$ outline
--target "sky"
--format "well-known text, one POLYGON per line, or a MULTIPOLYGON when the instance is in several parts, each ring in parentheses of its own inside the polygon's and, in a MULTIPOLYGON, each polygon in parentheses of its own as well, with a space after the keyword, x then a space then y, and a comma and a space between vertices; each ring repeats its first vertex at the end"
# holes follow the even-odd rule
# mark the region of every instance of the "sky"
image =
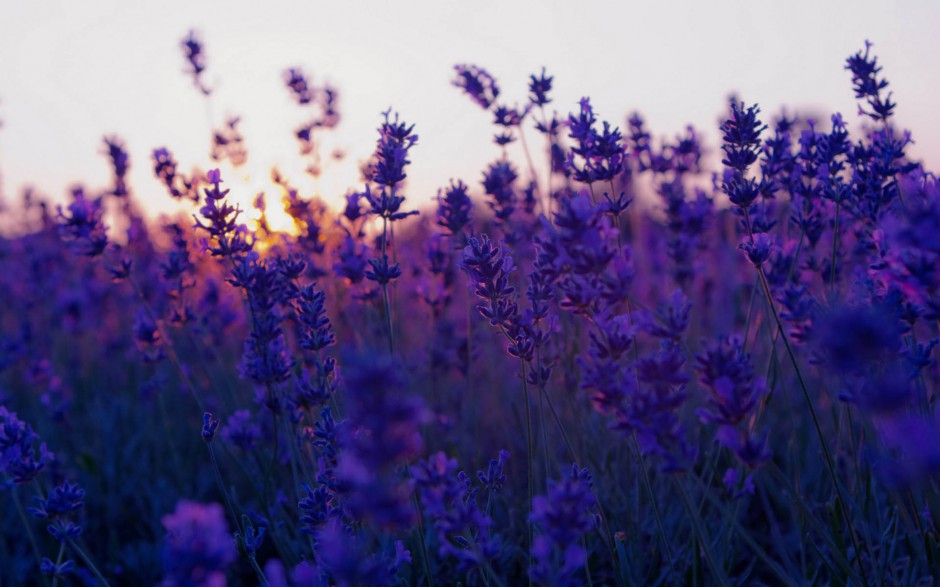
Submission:
POLYGON ((65 201, 68 186, 80 182, 97 189, 107 186, 111 172, 102 151, 102 136, 116 134, 126 141, 131 157, 131 186, 136 198, 151 212, 171 210, 168 196, 153 176, 149 153, 156 147, 169 147, 184 168, 209 168, 209 119, 218 126, 226 114, 240 115, 250 156, 247 168, 228 184, 246 199, 265 188, 269 168, 277 163, 306 196, 315 194, 333 203, 357 183, 356 165, 373 150, 382 111, 393 108, 415 126, 420 142, 411 150, 408 196, 426 203, 452 178, 461 178, 476 189, 486 164, 498 157, 489 116, 451 85, 454 64, 470 63, 485 67, 498 79, 507 104, 524 103, 529 75, 545 67, 555 82, 553 107, 563 114, 574 111, 581 96, 590 96, 598 116, 622 127, 629 112, 642 112, 654 137, 674 137, 690 123, 700 130, 710 151, 719 149, 717 126, 731 92, 759 105, 767 118, 786 105, 790 111, 823 116, 839 111, 854 125, 860 122, 844 60, 871 39, 898 103, 897 123, 913 131, 911 154, 935 169, 940 161, 940 118, 934 109, 940 82, 940 1, 655 1, 394 1, 364 0, 283 2, 179 0, 140 2, 125 0, 0 0, 0 173, 7 202, 27 184, 58 202, 65 201), (317 82, 328 81, 340 90, 341 127, 324 147, 343 149, 349 155, 315 183, 305 176, 292 131, 305 118, 284 87, 283 71, 299 65, 317 82), (206 47, 208 84, 216 88, 208 104, 185 73, 179 42, 191 28, 199 31, 206 47))

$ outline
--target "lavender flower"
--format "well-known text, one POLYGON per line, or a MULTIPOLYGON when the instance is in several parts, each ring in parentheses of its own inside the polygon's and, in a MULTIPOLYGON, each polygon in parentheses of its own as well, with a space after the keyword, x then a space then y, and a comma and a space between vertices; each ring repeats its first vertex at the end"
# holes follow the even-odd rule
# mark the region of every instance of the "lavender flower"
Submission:
POLYGON ((236 411, 226 419, 226 424, 221 427, 220 434, 225 441, 245 451, 252 451, 260 440, 262 435, 260 426, 254 422, 250 411, 245 409, 236 411))
POLYGON ((36 497, 36 506, 29 509, 30 513, 37 519, 48 521, 47 531, 59 542, 68 542, 76 539, 82 534, 83 528, 74 522, 74 518, 78 511, 84 507, 84 490, 73 484, 66 482, 54 487, 45 499, 36 497))
POLYGON ((82 188, 74 188, 71 193, 72 201, 67 207, 68 213, 63 212, 61 206, 58 207, 59 227, 59 233, 76 254, 91 257, 95 257, 102 254, 107 246, 108 240, 106 232, 107 228, 103 222, 103 206, 100 198, 91 200, 86 198, 82 188))
POLYGON ((193 77, 193 81, 195 85, 206 97, 211 93, 211 89, 206 85, 202 75, 206 69, 204 49, 202 42, 196 31, 190 30, 187 36, 182 40, 181 44, 188 67, 187 72, 193 77))
POLYGON ((164 515, 161 520, 167 532, 163 557, 165 574, 162 586, 167 587, 180 587, 192 585, 225 585, 225 571, 237 557, 235 543, 229 532, 222 506, 216 503, 204 504, 183 500, 177 503, 173 513, 164 515))
POLYGON ((761 186, 757 180, 746 177, 746 171, 758 159, 761 144, 760 135, 766 128, 757 117, 760 111, 756 104, 745 109, 744 104, 732 99, 730 103, 731 117, 722 123, 723 143, 722 148, 724 155, 722 162, 728 169, 722 181, 722 190, 726 193, 733 204, 745 210, 749 209, 761 192, 761 186))
POLYGON ((495 102, 499 95, 500 91, 495 78, 484 69, 473 65, 455 65, 456 77, 452 84, 462 89, 476 103, 485 110, 489 109, 495 102))
POLYGON ((227 160, 235 167, 241 167, 247 160, 248 152, 244 145, 244 137, 238 128, 241 118, 237 116, 228 116, 222 128, 212 131, 212 143, 209 157, 215 162, 227 160))
POLYGON ((395 187, 407 177, 403 169, 410 162, 407 158, 409 151, 419 139, 413 132, 414 125, 408 125, 404 122, 400 122, 397 112, 394 119, 390 119, 391 110, 383 113, 384 121, 379 129, 380 137, 377 146, 375 155, 377 162, 373 170, 372 178, 374 182, 383 187, 382 194, 383 199, 378 200, 379 204, 369 200, 373 207, 373 213, 391 219, 399 219, 418 212, 410 212, 403 215, 397 213, 398 206, 394 203, 401 203, 394 197, 395 187), (386 196, 386 189, 392 192, 386 196))
POLYGON ((552 101, 547 95, 552 89, 553 76, 546 76, 546 69, 543 67, 539 76, 533 75, 530 76, 529 91, 529 98, 531 103, 539 107, 543 107, 552 101))
POLYGON ((461 180, 451 180, 450 186, 443 191, 443 197, 440 189, 437 195, 438 208, 437 215, 437 224, 446 229, 452 237, 460 234, 464 228, 470 223, 471 219, 472 202, 467 194, 467 187, 461 180))
POLYGON ((299 105, 306 105, 312 102, 314 98, 314 92, 302 70, 298 68, 288 68, 284 74, 284 80, 293 97, 299 105))
POLYGON ((69 559, 63 561, 58 564, 43 556, 40 566, 40 571, 42 574, 54 579, 58 577, 63 577, 73 573, 77 570, 74 561, 69 559))
POLYGON ((330 320, 326 315, 325 302, 325 293, 312 284, 301 288, 295 306, 295 312, 300 328, 300 347, 306 350, 317 352, 336 343, 330 320))
POLYGON ((478 470, 477 475, 480 481, 487 490, 492 493, 501 489, 506 480, 506 476, 504 473, 504 466, 510 455, 508 451, 504 450, 500 450, 497 459, 490 459, 486 473, 478 470))
POLYGON ((860 51, 849 57, 846 61, 845 69, 849 70, 852 75, 853 88, 857 99, 865 101, 871 110, 866 110, 859 105, 859 113, 870 117, 876 121, 886 122, 892 114, 896 104, 891 101, 892 92, 888 92, 886 96, 882 97, 882 91, 888 87, 888 80, 879 76, 883 68, 877 64, 877 57, 869 55, 872 43, 866 40, 864 53, 860 51))
POLYGON ((581 537, 596 526, 597 520, 591 512, 597 501, 593 491, 593 481, 590 472, 573 464, 569 473, 559 480, 550 480, 548 494, 534 497, 531 521, 543 532, 536 537, 532 547, 532 560, 529 570, 530 578, 539 585, 572 586, 584 584, 577 574, 587 564, 588 552, 578 543, 581 537))
POLYGON ((177 162, 166 148, 153 149, 152 156, 154 168, 154 173, 166 187, 170 194, 175 199, 187 198, 198 201, 197 181, 188 179, 177 170, 177 162))
POLYGON ((514 183, 518 177, 515 167, 507 160, 503 159, 490 164, 484 175, 482 183, 485 193, 492 198, 487 202, 499 221, 507 222, 515 211, 516 197, 514 183))
POLYGON ((230 257, 241 255, 251 250, 252 244, 247 237, 247 229, 243 224, 238 224, 237 219, 241 212, 237 205, 233 207, 227 201, 223 201, 230 190, 223 190, 219 187, 222 182, 221 175, 218 169, 208 171, 207 180, 212 186, 204 189, 206 203, 200 210, 200 215, 205 219, 205 223, 195 216, 196 226, 208 232, 216 245, 207 247, 213 256, 230 257))
MULTIPOLYGON (((241 258, 233 270, 231 283, 245 290, 251 312, 251 330, 244 346, 244 352, 239 368, 241 376, 252 380, 261 385, 267 385, 282 382, 288 378, 293 364, 283 335, 282 324, 283 318, 279 304, 285 294, 285 286, 283 276, 276 263, 268 263, 259 259, 255 253, 241 258)), ((273 401, 274 397, 269 397, 267 401, 273 401)))
POLYGON ((219 427, 221 422, 219 418, 213 419, 212 414, 208 412, 203 414, 203 423, 201 433, 202 438, 206 443, 210 443, 213 439, 215 434, 219 427))
POLYGON ((369 259, 371 270, 367 269, 364 273, 365 277, 370 280, 376 282, 380 285, 384 286, 401 276, 401 270, 398 263, 390 263, 387 255, 383 254, 381 258, 377 259, 369 259))
POLYGON ((14 412, 9 411, 4 407, 0 405, 0 472, 13 483, 17 485, 24 485, 33 481, 47 464, 52 461, 54 455, 47 450, 45 443, 40 442, 39 436, 33 431, 30 425, 20 420, 14 412))
POLYGON ((114 176, 114 186, 111 193, 116 197, 121 198, 127 196, 128 192, 126 182, 126 177, 130 167, 129 156, 127 152, 123 141, 117 136, 104 137, 106 153, 111 163, 114 176))
POLYGON ((368 248, 360 243, 350 235, 346 235, 337 250, 338 261, 332 266, 337 276, 346 280, 351 284, 359 284, 365 277, 366 269, 369 263, 368 255, 369 253, 368 248))
POLYGON ((303 513, 299 519, 303 526, 302 531, 316 537, 324 526, 331 521, 341 519, 342 511, 338 504, 338 500, 334 490, 324 484, 317 485, 315 489, 311 489, 308 485, 304 484, 303 489, 307 495, 297 504, 303 513))
POLYGON ((770 458, 770 452, 766 444, 766 435, 758 435, 752 428, 751 420, 758 402, 766 391, 764 382, 756 377, 749 355, 744 352, 738 339, 719 338, 716 342, 708 347, 697 359, 700 381, 709 391, 708 407, 697 410, 700 420, 704 423, 714 423, 719 425, 717 440, 723 446, 732 450, 744 464, 753 468, 770 458))
POLYGON ((337 475, 343 489, 345 507, 355 519, 370 520, 382 528, 398 528, 412 524, 416 514, 409 499, 409 488, 400 478, 398 466, 419 454, 424 444, 417 429, 428 418, 424 406, 417 398, 401 393, 405 381, 397 367, 386 358, 380 356, 345 364, 345 392, 350 401, 351 408, 347 415, 347 422, 342 429, 337 475))
POLYGON ((577 115, 571 113, 568 123, 571 137, 577 144, 571 151, 568 161, 568 165, 575 179, 588 184, 600 181, 612 181, 623 169, 625 153, 622 144, 622 136, 619 129, 611 126, 607 121, 602 122, 603 130, 599 133, 594 127, 596 120, 589 98, 582 98, 579 104, 580 110, 577 115))
POLYGON ((866 372, 871 367, 882 366, 888 361, 892 360, 901 349, 901 337, 903 327, 896 318, 883 308, 859 306, 837 306, 818 317, 812 336, 817 343, 827 364, 840 371, 852 373, 866 372))
POLYGON ((517 316, 518 308, 512 298, 515 288, 509 285, 509 275, 514 269, 512 257, 501 247, 492 242, 485 234, 478 238, 472 236, 464 250, 462 266, 474 287, 474 293, 486 302, 476 306, 478 311, 495 326, 510 327, 517 316))
POLYGON ((394 552, 384 552, 372 554, 366 550, 363 540, 338 523, 327 524, 320 532, 317 541, 320 546, 318 555, 322 563, 322 570, 332 576, 332 584, 338 587, 352 587, 362 585, 381 587, 394 584, 394 580, 400 568, 412 561, 411 554, 400 541, 394 541, 394 552))
POLYGON ((479 509, 476 499, 477 489, 472 486, 468 477, 462 471, 458 473, 456 460, 449 458, 440 451, 411 468, 414 485, 420 495, 426 516, 433 520, 439 543, 439 555, 457 559, 457 572, 466 573, 480 567, 497 554, 499 544, 489 532, 493 522, 489 515, 479 509))
POLYGON ((772 236, 764 232, 753 234, 753 237, 746 237, 738 247, 745 252, 750 262, 756 267, 761 267, 770 257, 776 248, 775 241, 772 236))

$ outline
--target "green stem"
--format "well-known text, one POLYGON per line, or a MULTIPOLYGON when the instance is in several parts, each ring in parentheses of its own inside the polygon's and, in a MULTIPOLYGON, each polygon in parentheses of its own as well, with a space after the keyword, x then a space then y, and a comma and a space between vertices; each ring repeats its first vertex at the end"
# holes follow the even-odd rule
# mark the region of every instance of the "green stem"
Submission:
POLYGON ((715 560, 701 524, 700 514, 692 502, 683 484, 676 477, 675 484, 681 497, 689 515, 693 530, 701 546, 702 551, 717 583, 723 587, 730 587, 728 580, 723 569, 719 566, 715 560))
POLYGON ((670 567, 670 574, 675 572, 674 558, 668 541, 666 537, 664 524, 661 515, 658 500, 652 486, 645 460, 639 446, 635 431, 632 437, 634 446, 643 475, 645 486, 650 496, 659 533, 670 567))
POLYGON ((191 393, 199 408, 202 413, 206 411, 203 403, 197 391, 188 374, 183 367, 172 342, 162 327, 155 313, 149 303, 144 296, 142 291, 136 282, 132 277, 128 276, 128 280, 141 302, 149 318, 158 332, 169 357, 179 373, 181 379, 191 393))
MULTIPOLYGON (((412 491, 411 495, 414 506, 418 515, 418 533, 419 531, 418 541, 422 556, 422 560, 425 571, 428 587, 432 586, 433 576, 430 564, 430 556, 425 543, 425 528, 424 513, 417 495, 417 491, 412 491)), ((405 466, 406 476, 410 483, 412 480, 410 469, 406 464, 405 466)))
POLYGON ((864 584, 869 585, 867 574, 860 558, 861 551, 847 509, 844 496, 836 473, 833 459, 828 446, 828 442, 823 433, 814 404, 810 395, 787 334, 784 329, 774 302, 766 276, 762 268, 758 267, 759 277, 778 329, 783 339, 786 350, 796 374, 803 396, 811 415, 817 435, 820 441, 829 474, 836 491, 839 508, 847 527, 854 549, 864 584))
MULTIPOLYGON (((14 485, 11 492, 17 511, 25 530, 36 560, 37 564, 41 566, 42 558, 35 535, 27 517, 18 493, 18 488, 14 485)), ((48 580, 44 577, 44 584, 48 584, 48 580)))
POLYGON ((110 584, 94 564, 90 558, 78 544, 73 540, 69 541, 69 545, 75 552, 85 563, 89 569, 105 587, 110 587, 110 584))
MULTIPOLYGON (((770 556, 750 535, 740 524, 735 516, 729 515, 723 503, 717 498, 709 492, 708 488, 703 485, 701 489, 706 500, 723 513, 726 517, 733 528, 742 539, 750 547, 754 554, 764 562, 777 576, 783 585, 793 586, 798 585, 777 562, 775 562, 770 556)), ((696 479, 701 485, 701 480, 696 479)))
MULTIPOLYGON (((528 511, 527 520, 528 550, 530 558, 533 541, 533 529, 531 521, 531 516, 533 500, 533 489, 534 485, 533 480, 533 465, 534 461, 533 454, 533 445, 531 427, 530 402, 526 374, 526 364, 524 359, 520 358, 522 376, 524 400, 527 450, 528 486, 528 511)), ((528 584, 532 584, 530 575, 528 584)))
POLYGON ((52 583, 52 587, 57 587, 59 577, 58 568, 62 561, 64 555, 66 544, 65 542, 61 542, 60 545, 55 564, 55 572, 52 583))

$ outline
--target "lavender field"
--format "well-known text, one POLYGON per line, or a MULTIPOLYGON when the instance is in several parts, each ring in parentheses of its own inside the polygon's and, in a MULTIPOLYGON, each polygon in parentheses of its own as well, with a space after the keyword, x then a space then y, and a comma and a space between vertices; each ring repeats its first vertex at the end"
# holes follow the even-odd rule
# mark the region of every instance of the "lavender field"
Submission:
MULTIPOLYGON (((252 194, 237 172, 254 153, 235 116, 212 128, 212 148, 195 167, 176 161, 173 145, 150 145, 151 160, 132 159, 121 135, 105 135, 99 145, 111 182, 74 188, 61 206, 28 189, 0 214, 0 585, 321 586, 387 585, 542 586, 933 585, 940 577, 940 421, 936 404, 940 315, 940 182, 908 152, 916 134, 896 125, 890 66, 882 69, 875 46, 861 41, 855 54, 819 56, 844 65, 844 89, 857 100, 857 113, 769 112, 742 95, 729 98, 719 127, 664 137, 637 113, 596 111, 589 96, 573 104, 553 99, 563 81, 548 68, 532 72, 527 95, 511 95, 482 64, 454 65, 451 111, 480 120, 479 133, 493 138, 491 163, 442 185, 429 206, 409 189, 422 170, 410 160, 437 129, 413 126, 410 112, 377 112, 374 153, 347 194, 307 194, 286 171, 270 169, 276 194, 252 194), (158 193, 184 212, 159 216, 146 213, 142 193, 158 193), (131 167, 153 169, 148 186, 129 181, 131 167)), ((305 120, 292 137, 312 177, 329 175, 338 158, 322 142, 344 122, 342 90, 296 67, 283 72, 284 90, 305 120)), ((213 100, 211 51, 193 31, 180 40, 180 61, 202 101, 213 100)))

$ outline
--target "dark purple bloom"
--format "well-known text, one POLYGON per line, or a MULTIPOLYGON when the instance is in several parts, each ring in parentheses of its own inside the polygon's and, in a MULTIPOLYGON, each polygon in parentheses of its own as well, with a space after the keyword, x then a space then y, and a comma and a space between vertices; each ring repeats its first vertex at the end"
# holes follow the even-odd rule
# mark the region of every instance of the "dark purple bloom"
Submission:
POLYGON ((332 582, 316 584, 331 585, 338 587, 354 587, 364 585, 379 587, 396 584, 396 575, 401 567, 412 561, 411 553, 405 549, 402 541, 394 541, 394 552, 371 553, 364 543, 364 539, 342 525, 336 522, 325 525, 317 535, 317 542, 320 546, 317 553, 322 565, 322 571, 326 571, 332 578, 332 582))
POLYGON ((243 514, 242 519, 242 524, 243 532, 235 534, 235 538, 240 541, 244 549, 245 553, 250 559, 254 559, 258 550, 262 544, 266 528, 262 526, 256 529, 249 516, 243 514))
POLYGON ((337 251, 338 261, 332 266, 338 277, 344 278, 352 284, 356 284, 362 281, 365 277, 366 270, 369 262, 367 246, 359 244, 351 235, 346 235, 343 240, 337 251))
POLYGON ((682 339, 689 324, 692 304, 681 289, 675 289, 668 299, 662 302, 654 315, 650 317, 644 325, 645 330, 652 336, 678 343, 682 339))
POLYGON ((777 247, 774 238, 765 232, 759 232, 750 237, 745 237, 741 244, 739 245, 739 249, 743 250, 752 264, 756 267, 761 267, 770 257, 777 247))
MULTIPOLYGON (((281 304, 289 301, 291 293, 277 262, 261 261, 255 252, 241 258, 232 271, 231 283, 246 292, 251 317, 249 338, 245 341, 243 354, 239 369, 240 375, 262 385, 278 383, 288 379, 293 365, 283 334, 281 304)), ((275 398, 268 397, 269 402, 275 398)))
POLYGON ((85 197, 84 190, 80 188, 72 189, 72 201, 67 207, 68 212, 63 212, 62 207, 58 206, 59 228, 59 233, 76 254, 92 257, 98 256, 103 253, 108 244, 107 229, 103 222, 103 205, 100 198, 90 200, 85 197))
POLYGON ((879 471, 881 478, 893 487, 908 488, 922 484, 940 472, 940 439, 938 435, 940 424, 935 415, 929 415, 901 413, 878 421, 878 429, 883 441, 890 452, 883 457, 884 462, 879 471))
POLYGON ((740 341, 736 339, 720 338, 696 358, 701 383, 710 391, 709 408, 698 411, 702 422, 736 425, 744 420, 756 406, 759 399, 765 391, 763 381, 756 378, 749 354, 744 353, 740 341))
POLYGON ((497 126, 508 128, 517 127, 521 124, 523 119, 527 113, 526 109, 522 111, 502 105, 498 105, 493 111, 495 119, 494 122, 497 126))
POLYGON ((207 231, 215 244, 208 249, 213 256, 228 257, 244 254, 251 250, 253 243, 248 240, 247 227, 236 222, 241 212, 237 205, 233 207, 227 201, 223 201, 230 190, 223 190, 219 187, 222 182, 221 175, 218 169, 212 169, 207 174, 207 181, 211 184, 209 188, 204 189, 206 203, 200 210, 200 215, 205 219, 205 223, 195 216, 196 226, 207 231))
POLYGON ((516 196, 514 184, 518 176, 517 172, 512 163, 504 158, 489 165, 488 169, 484 173, 482 184, 485 192, 491 198, 487 203, 499 220, 505 222, 510 218, 515 210, 516 196))
POLYGON ((533 75, 530 76, 529 91, 529 98, 532 104, 539 106, 544 106, 551 102, 551 100, 548 95, 552 88, 553 76, 546 76, 546 69, 543 67, 539 76, 533 75))
POLYGON ((725 166, 743 173, 752 164, 757 161, 761 145, 760 134, 767 128, 757 117, 760 111, 756 104, 745 108, 744 103, 731 99, 730 104, 730 117, 721 124, 721 130, 723 134, 723 142, 722 149, 724 156, 722 162, 725 166))
POLYGON ((222 506, 216 503, 202 504, 183 500, 178 502, 173 513, 164 515, 161 520, 166 532, 163 561, 165 573, 163 585, 167 587, 181 587, 193 585, 223 585, 225 581, 225 571, 237 557, 235 542, 229 532, 222 506))
POLYGON ((401 276, 401 270, 398 263, 390 263, 387 255, 383 255, 380 259, 370 259, 369 263, 373 269, 365 271, 365 277, 370 280, 376 282, 381 285, 385 285, 401 276))
POLYGON ((111 193, 118 198, 128 196, 126 181, 126 177, 130 167, 129 156, 127 152, 123 141, 117 136, 104 137, 106 153, 111 163, 114 176, 114 186, 111 193))
POLYGON ((336 343, 330 320, 326 315, 325 300, 325 293, 313 284, 301 288, 295 303, 295 312, 300 328, 299 344, 303 349, 317 352, 336 343))
POLYGON ((226 419, 226 424, 220 429, 220 435, 224 440, 245 451, 249 451, 253 449, 261 438, 262 433, 259 425, 254 423, 251 412, 245 409, 236 411, 226 419))
POLYGON ((762 396, 767 392, 764 381, 756 377, 750 355, 743 352, 740 340, 721 337, 697 357, 700 381, 710 394, 707 401, 707 407, 697 411, 701 422, 719 424, 719 429, 716 436, 719 444, 733 451, 744 464, 753 468, 767 460, 771 456, 766 444, 766 435, 759 435, 753 429, 752 417, 762 396))
POLYGON ((440 545, 439 552, 442 557, 455 557, 458 571, 464 573, 480 567, 498 554, 498 543, 490 533, 493 522, 489 515, 478 507, 476 496, 478 488, 472 486, 466 474, 458 470, 456 460, 448 457, 441 451, 411 467, 414 486, 420 497, 426 515, 433 521, 440 545))
POLYGON ((170 152, 165 148, 153 149, 152 156, 154 168, 154 173, 166 187, 172 198, 179 199, 185 197, 198 201, 198 193, 195 180, 189 180, 177 171, 177 163, 170 152))
POLYGON ((871 110, 866 110, 859 105, 859 112, 877 121, 886 122, 892 114, 896 104, 891 101, 892 92, 888 92, 886 96, 882 96, 882 91, 886 89, 888 85, 887 79, 878 76, 883 69, 877 64, 877 57, 869 55, 872 43, 866 40, 864 54, 861 50, 847 59, 845 68, 851 72, 853 87, 857 99, 866 101, 871 110))
MULTIPOLYGON (((380 135, 375 154, 377 162, 374 167, 372 177, 375 183, 394 192, 396 186, 406 178, 404 168, 410 162, 407 158, 409 151, 418 140, 418 136, 413 133, 414 125, 408 125, 404 122, 400 122, 397 112, 394 119, 390 119, 391 110, 384 113, 384 121, 379 130, 380 135)), ((373 203, 373 212, 383 216, 388 216, 388 211, 384 209, 376 211, 373 203)))
POLYGON ((532 546, 532 560, 528 571, 532 580, 541 585, 575 586, 584 584, 582 578, 576 576, 586 563, 588 553, 578 541, 597 524, 596 516, 592 513, 597 501, 593 491, 593 482, 590 472, 573 464, 569 473, 559 480, 550 481, 547 495, 536 496, 533 501, 531 517, 533 524, 541 530, 541 534, 536 537, 532 546))
POLYGON ((303 488, 306 495, 297 505, 303 511, 299 521, 303 524, 302 531, 316 537, 321 529, 331 520, 339 520, 342 516, 342 511, 338 504, 338 500, 333 490, 325 484, 318 484, 315 489, 311 489, 308 485, 304 484, 303 488))
POLYGON ((212 414, 206 411, 203 416, 203 422, 201 434, 204 441, 208 443, 212 441, 216 432, 219 427, 221 422, 219 418, 213 419, 212 414))
POLYGON ((53 578, 60 577, 73 573, 76 571, 74 560, 64 560, 58 564, 47 558, 43 557, 40 566, 40 572, 43 574, 53 578))
POLYGON ((82 527, 74 522, 78 511, 84 507, 84 499, 85 491, 76 485, 66 482, 53 488, 45 499, 36 497, 36 506, 29 509, 30 513, 37 519, 48 521, 47 531, 59 542, 67 542, 77 539, 83 531, 82 527))
POLYGON ((583 98, 580 102, 580 109, 578 115, 570 114, 568 124, 571 138, 577 143, 571 150, 568 160, 568 166, 576 180, 586 183, 602 181, 611 181, 623 170, 625 153, 619 128, 613 127, 606 120, 602 123, 603 131, 599 132, 594 128, 596 117, 591 106, 589 98, 583 98))
POLYGON ((346 203, 343 212, 343 217, 352 223, 363 217, 365 214, 360 206, 360 201, 364 198, 364 194, 359 192, 350 192, 345 197, 346 203))
POLYGON ((604 273, 616 254, 607 237, 610 229, 609 221, 605 218, 601 209, 593 204, 586 194, 578 194, 559 201, 559 208, 555 215, 555 224, 557 231, 553 238, 557 241, 556 245, 562 255, 554 262, 568 267, 575 275, 599 275, 604 273))
POLYGON ((339 458, 337 473, 346 509, 355 520, 370 520, 380 527, 391 528, 407 527, 414 522, 416 513, 410 500, 410 489, 401 477, 401 465, 416 457, 424 446, 418 427, 426 421, 427 413, 421 401, 403 391, 406 381, 400 369, 386 357, 373 356, 344 363, 344 390, 350 405, 346 422, 341 429, 339 458))
POLYGON ((161 338, 160 331, 157 325, 146 311, 140 310, 135 318, 133 329, 135 342, 141 354, 144 363, 156 363, 162 361, 166 356, 163 349, 161 338))
POLYGON ((437 217, 437 224, 445 229, 452 235, 458 235, 471 221, 471 212, 473 205, 471 200, 467 194, 468 187, 460 180, 451 180, 450 186, 443 191, 439 190, 437 197, 438 206, 437 217))
POLYGON ((181 44, 188 67, 187 73, 191 74, 195 85, 204 95, 208 96, 211 92, 210 88, 206 85, 202 75, 206 67, 204 49, 202 42, 196 31, 191 30, 186 37, 182 40, 181 44))
POLYGON ((461 266, 471 280, 476 295, 486 302, 477 306, 481 314, 495 326, 509 327, 517 316, 518 308, 513 299, 515 288, 509 284, 510 273, 515 269, 512 258, 505 249, 492 242, 485 234, 479 238, 471 237, 467 246, 465 247, 461 266))
POLYGON ((312 102, 314 98, 314 92, 302 70, 298 68, 289 68, 284 73, 284 80, 294 99, 301 105, 306 105, 312 102))
POLYGON ((14 484, 23 485, 31 482, 39 473, 53 458, 53 454, 48 451, 45 443, 41 443, 39 437, 32 429, 30 425, 18 419, 17 415, 0 405, 0 472, 10 479, 14 484))
POLYGON ((510 453, 505 450, 500 450, 497 459, 490 459, 486 473, 478 470, 477 475, 480 481, 487 490, 491 492, 495 492, 501 489, 506 480, 506 476, 503 469, 507 460, 509 459, 510 453))
POLYGON ((383 189, 377 192, 373 191, 367 186, 363 196, 370 205, 370 213, 391 221, 401 220, 409 216, 418 214, 418 211, 401 212, 400 208, 406 199, 403 196, 395 195, 387 189, 383 189))
POLYGON ((903 327, 897 318, 882 308, 861 306, 838 306, 819 316, 812 335, 827 364, 843 372, 863 372, 870 368, 892 360, 901 349, 901 337, 903 327))
POLYGON ((456 77, 452 83, 466 92, 474 102, 484 109, 489 109, 499 96, 500 91, 495 79, 485 69, 472 65, 456 65, 454 68, 456 72, 456 77))

